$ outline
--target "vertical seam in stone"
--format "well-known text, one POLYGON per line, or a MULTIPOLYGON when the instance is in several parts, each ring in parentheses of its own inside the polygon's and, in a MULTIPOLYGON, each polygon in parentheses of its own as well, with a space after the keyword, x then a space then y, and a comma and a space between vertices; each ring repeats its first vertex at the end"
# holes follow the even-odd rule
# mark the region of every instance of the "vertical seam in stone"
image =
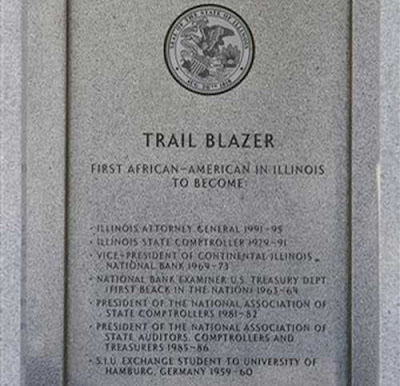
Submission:
POLYGON ((68 248, 68 219, 69 197, 69 117, 69 101, 70 59, 69 55, 70 41, 69 35, 70 31, 69 25, 70 21, 70 0, 66 0, 65 3, 65 196, 64 203, 65 207, 64 218, 65 225, 64 232, 64 241, 65 239, 64 250, 65 257, 64 264, 64 343, 64 363, 62 377, 63 385, 67 385, 68 379, 68 286, 69 266, 68 261, 69 257, 68 248))
POLYGON ((347 384, 350 386, 353 382, 353 329, 353 282, 353 231, 352 227, 353 209, 353 165, 352 161, 353 151, 353 73, 354 69, 353 50, 354 25, 353 21, 354 13, 354 0, 352 0, 349 9, 350 12, 349 17, 349 78, 349 105, 348 150, 348 216, 348 228, 349 232, 348 249, 349 253, 348 260, 348 304, 348 327, 347 331, 348 337, 348 364, 347 368, 348 374, 348 380, 347 384))

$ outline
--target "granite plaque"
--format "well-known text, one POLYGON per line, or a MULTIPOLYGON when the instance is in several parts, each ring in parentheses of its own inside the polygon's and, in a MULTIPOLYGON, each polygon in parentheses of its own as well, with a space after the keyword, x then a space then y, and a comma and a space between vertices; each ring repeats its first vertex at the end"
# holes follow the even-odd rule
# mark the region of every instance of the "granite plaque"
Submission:
POLYGON ((344 385, 349 382, 350 292, 350 1, 223 0, 212 5, 190 0, 112 0, 104 1, 72 0, 69 5, 68 80, 68 248, 66 378, 69 385, 266 385, 281 386, 344 385))

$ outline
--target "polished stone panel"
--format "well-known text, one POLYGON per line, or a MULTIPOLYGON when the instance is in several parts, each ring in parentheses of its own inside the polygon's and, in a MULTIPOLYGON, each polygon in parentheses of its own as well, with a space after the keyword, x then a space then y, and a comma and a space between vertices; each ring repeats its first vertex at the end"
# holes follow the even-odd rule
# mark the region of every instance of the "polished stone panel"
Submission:
MULTIPOLYGON (((350 6, 345 0, 301 2, 224 0, 223 5, 235 11, 246 21, 255 39, 255 59, 247 77, 236 87, 220 95, 199 95, 191 92, 173 80, 164 59, 164 40, 169 27, 180 14, 199 2, 112 1, 104 2, 72 1, 70 17, 70 83, 68 263, 68 354, 67 379, 71 385, 127 385, 133 382, 143 385, 203 384, 224 385, 321 385, 344 385, 349 379, 350 213, 350 6)), ((207 18, 217 24, 213 8, 191 15, 191 31, 184 29, 177 39, 190 53, 176 46, 176 54, 184 66, 176 71, 194 70, 193 80, 198 83, 210 75, 224 63, 221 51, 230 44, 244 50, 237 40, 215 36, 220 33, 207 18), (208 76, 197 63, 210 63, 208 76)), ((229 29, 235 24, 222 24, 229 29)))

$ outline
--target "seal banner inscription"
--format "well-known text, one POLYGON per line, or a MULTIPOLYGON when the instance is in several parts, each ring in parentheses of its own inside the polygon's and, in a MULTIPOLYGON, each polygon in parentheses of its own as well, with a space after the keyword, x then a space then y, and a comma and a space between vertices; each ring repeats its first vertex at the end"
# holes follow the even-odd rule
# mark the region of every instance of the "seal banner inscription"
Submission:
POLYGON ((237 13, 225 7, 217 5, 202 5, 187 10, 174 21, 167 34, 165 41, 165 58, 169 69, 173 77, 184 87, 191 91, 205 95, 213 95, 223 93, 237 86, 246 76, 249 72, 254 58, 254 40, 247 24, 237 13))

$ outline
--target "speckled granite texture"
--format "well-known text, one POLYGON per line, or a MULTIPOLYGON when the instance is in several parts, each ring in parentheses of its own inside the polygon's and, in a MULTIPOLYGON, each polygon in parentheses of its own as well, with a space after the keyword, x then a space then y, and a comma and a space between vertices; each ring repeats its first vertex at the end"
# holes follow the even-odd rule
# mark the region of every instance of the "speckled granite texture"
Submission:
POLYGON ((18 385, 21 380, 21 282, 23 268, 22 262, 23 212, 23 205, 24 195, 23 188, 22 167, 24 158, 22 141, 23 135, 24 112, 23 103, 23 70, 22 49, 23 45, 22 6, 22 1, 2 1, 0 3, 0 384, 9 386, 18 385))
POLYGON ((64 275, 65 253, 64 247, 65 203, 66 138, 65 125, 66 108, 65 104, 66 92, 66 0, 30 0, 25 3, 26 19, 26 127, 25 136, 27 169, 26 174, 26 239, 24 292, 25 296, 23 348, 24 356, 24 382, 28 385, 57 385, 62 383, 63 376, 64 302, 64 275))
POLYGON ((381 11, 381 28, 380 43, 381 47, 380 120, 380 151, 379 186, 380 232, 380 384, 384 386, 395 386, 399 383, 400 375, 400 254, 400 21, 400 2, 396 0, 383 0, 381 11))
MULTIPOLYGON (((0 385, 60 385, 64 384, 64 295, 65 231, 66 87, 66 0, 0 0, 0 385)), ((400 5, 397 0, 353 0, 352 5, 352 52, 353 56, 352 83, 352 264, 352 384, 356 386, 397 386, 399 378, 400 280, 399 157, 399 86, 400 40, 399 33, 400 5)), ((87 386, 91 382, 82 380, 74 385, 87 386)), ((106 2, 98 1, 97 5, 107 7, 106 2)), ((79 0, 69 2, 78 4, 79 0)))
MULTIPOLYGON (((97 252, 123 249, 91 247, 96 242, 91 227, 100 224, 235 224, 270 224, 274 221, 284 225, 289 246, 282 251, 309 251, 321 257, 322 264, 269 264, 263 261, 233 262, 226 275, 240 274, 246 277, 259 272, 268 275, 329 275, 329 284, 322 288, 323 295, 307 289, 297 298, 314 300, 320 295, 330 304, 326 312, 261 311, 256 323, 276 323, 284 318, 290 323, 327 323, 330 331, 323 337, 312 334, 291 344, 211 342, 209 357, 220 358, 223 364, 231 351, 241 358, 277 357, 318 358, 319 365, 310 369, 302 365, 283 368, 272 366, 254 367, 254 375, 246 380, 236 375, 215 377, 209 370, 202 376, 164 376, 158 366, 154 366, 154 377, 139 375, 134 379, 139 385, 231 386, 271 384, 275 386, 319 386, 321 377, 327 386, 347 383, 349 376, 349 317, 348 298, 349 235, 350 71, 350 5, 347 0, 282 1, 278 0, 220 0, 220 4, 236 11, 248 22, 254 36, 256 57, 250 72, 240 86, 218 96, 202 96, 187 91, 170 76, 163 54, 165 36, 174 19, 188 8, 201 4, 198 0, 160 2, 156 0, 109 1, 72 0, 70 18, 70 130, 69 259, 69 305, 67 378, 71 385, 131 385, 131 377, 106 374, 107 368, 96 358, 133 356, 173 358, 176 368, 179 356, 197 356, 193 333, 187 333, 190 349, 182 352, 114 351, 105 349, 105 332, 89 327, 101 322, 160 321, 140 318, 106 318, 105 309, 89 303, 92 299, 143 298, 140 294, 108 294, 104 286, 89 277, 122 273, 107 269, 103 260, 91 257, 97 252), (175 164, 185 166, 201 164, 325 164, 326 175, 294 178, 249 175, 247 189, 175 189, 169 176, 108 175, 91 173, 90 164, 119 163, 124 164, 175 164), (207 133, 273 133, 276 139, 276 149, 204 149, 201 138, 207 133), (144 146, 142 132, 159 132, 167 135, 191 132, 197 138, 198 148, 164 149, 144 146)), ((130 275, 179 275, 174 271, 133 269, 123 273, 130 275)), ((208 293, 210 299, 246 299, 246 295, 217 295, 208 293)), ((190 322, 203 323, 199 318, 181 318, 189 330, 190 322)), ((227 318, 205 318, 210 323, 228 323, 227 318)), ((225 247, 219 251, 255 251, 250 247, 241 249, 225 247)), ((200 275, 223 274, 191 271, 187 270, 184 275, 200 275)), ((143 342, 136 336, 120 343, 143 342)), ((165 322, 176 323, 176 318, 166 317, 165 322)), ((176 177, 193 177, 181 171, 176 177)), ((236 317, 236 322, 244 326, 246 321, 236 317)), ((173 295, 160 295, 161 299, 169 300, 173 295)), ((131 250, 154 250, 140 246, 131 250)), ((273 246, 262 251, 277 251, 273 246)), ((206 249, 193 247, 193 252, 206 249)), ((160 340, 144 342, 160 344, 160 340)), ((147 295, 148 303, 155 296, 147 295)))

